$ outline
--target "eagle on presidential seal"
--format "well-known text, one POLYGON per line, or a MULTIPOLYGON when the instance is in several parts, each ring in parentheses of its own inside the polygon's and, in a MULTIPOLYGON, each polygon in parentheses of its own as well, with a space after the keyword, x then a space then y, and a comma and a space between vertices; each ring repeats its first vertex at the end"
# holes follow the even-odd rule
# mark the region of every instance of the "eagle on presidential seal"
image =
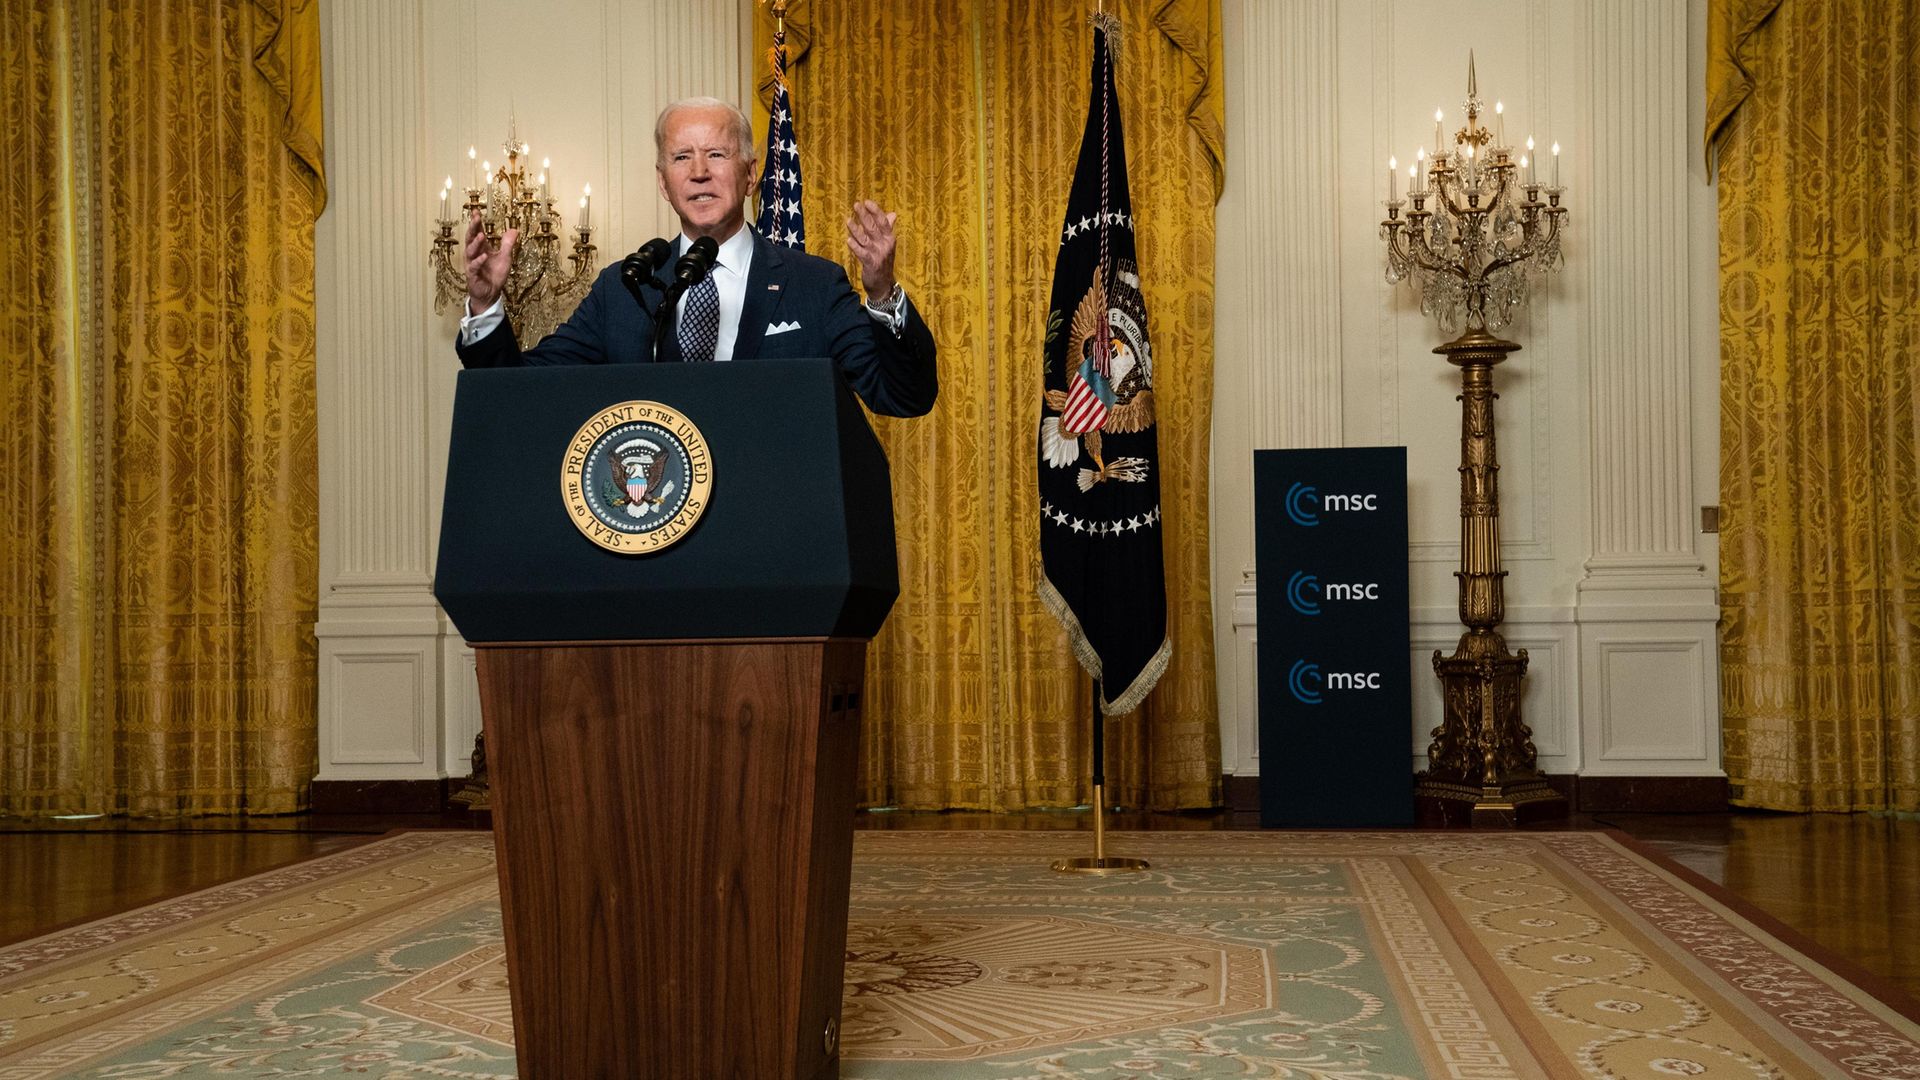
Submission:
POLYGON ((603 497, 609 506, 622 507, 631 518, 642 518, 658 506, 673 490, 673 481, 663 481, 668 462, 659 445, 651 440, 639 438, 622 443, 608 453, 609 477, 612 482, 603 489, 603 497))
MULTIPOLYGON (((1074 365, 1064 390, 1046 390, 1045 407, 1050 414, 1042 421, 1042 452, 1045 462, 1056 468, 1070 468, 1079 460, 1082 444, 1094 467, 1080 469, 1076 485, 1084 492, 1105 481, 1143 482, 1147 477, 1148 460, 1123 456, 1107 461, 1102 452, 1103 433, 1128 434, 1146 430, 1155 424, 1151 355, 1146 333, 1146 313, 1136 264, 1122 258, 1115 267, 1113 287, 1109 293, 1103 267, 1096 267, 1089 289, 1074 312, 1062 363, 1074 365)), ((1056 333, 1059 315, 1056 311, 1052 320, 1056 333)))

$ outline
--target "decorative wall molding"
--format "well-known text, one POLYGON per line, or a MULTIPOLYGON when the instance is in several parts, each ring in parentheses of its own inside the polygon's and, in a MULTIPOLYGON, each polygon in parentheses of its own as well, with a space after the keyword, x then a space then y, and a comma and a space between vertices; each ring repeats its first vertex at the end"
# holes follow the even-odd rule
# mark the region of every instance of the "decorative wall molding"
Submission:
POLYGON ((330 202, 316 229, 321 522, 321 586, 316 634, 319 653, 319 779, 326 781, 438 776, 440 697, 435 656, 440 619, 430 591, 432 530, 427 507, 438 499, 428 452, 428 370, 420 360, 419 326, 430 299, 421 248, 391 242, 395 236, 429 236, 431 167, 423 156, 425 105, 419 74, 427 40, 420 4, 360 2, 331 4, 322 10, 330 202))
POLYGON ((431 764, 439 742, 437 728, 416 721, 426 710, 431 684, 427 676, 436 668, 429 638, 424 648, 419 637, 357 637, 335 642, 323 659, 320 682, 323 696, 330 696, 336 707, 335 722, 323 729, 322 777, 338 779, 339 766, 359 766, 362 777, 406 777, 431 764))
POLYGON ((1704 48, 1704 3, 1648 0, 1490 0, 1472 18, 1416 0, 1352 0, 1333 7, 1223 0, 1229 118, 1234 163, 1218 214, 1214 557, 1224 772, 1257 775, 1257 584, 1253 572, 1252 451, 1308 430, 1334 444, 1409 447, 1414 709, 1411 749, 1417 767, 1441 708, 1429 657, 1456 642, 1458 373, 1428 352, 1442 337, 1408 290, 1387 287, 1376 224, 1386 192, 1385 158, 1430 142, 1436 102, 1456 126, 1467 50, 1474 48, 1482 93, 1506 99, 1509 142, 1564 143, 1561 174, 1572 204, 1566 270, 1550 277, 1506 334, 1524 349, 1496 370, 1508 642, 1531 653, 1522 706, 1547 773, 1626 777, 1719 775, 1714 547, 1693 532, 1695 493, 1716 468, 1715 412, 1704 401, 1715 372, 1717 265, 1711 191, 1689 170, 1704 104, 1693 56, 1704 48), (1303 285, 1273 275, 1299 257, 1339 275, 1337 332, 1297 312, 1303 285), (1320 180, 1315 131, 1334 131, 1333 191, 1320 180), (1270 70, 1280 55, 1320 85, 1290 98, 1288 75, 1270 70), (1264 329, 1282 318, 1328 347, 1302 356, 1289 332, 1264 329), (1303 420, 1337 408, 1339 423, 1303 420), (1277 395, 1335 395, 1301 403, 1277 395), (1285 49, 1265 34, 1291 33, 1285 49), (1643 727, 1652 714, 1671 730, 1643 727))
POLYGON ((338 0, 321 8, 331 203, 317 226, 321 523, 319 779, 341 792, 361 781, 431 780, 465 773, 480 717, 472 656, 432 598, 431 584, 457 362, 452 349, 457 319, 433 314, 425 254, 441 178, 464 163, 468 144, 497 159, 510 108, 538 157, 553 156, 559 192, 592 183, 600 262, 613 262, 648 236, 670 234, 674 227, 653 180, 652 123, 660 106, 677 97, 710 93, 746 101, 753 61, 746 0, 556 0, 541 7, 540 22, 568 32, 497 38, 526 19, 525 7, 502 0, 438 3, 421 0, 338 0))

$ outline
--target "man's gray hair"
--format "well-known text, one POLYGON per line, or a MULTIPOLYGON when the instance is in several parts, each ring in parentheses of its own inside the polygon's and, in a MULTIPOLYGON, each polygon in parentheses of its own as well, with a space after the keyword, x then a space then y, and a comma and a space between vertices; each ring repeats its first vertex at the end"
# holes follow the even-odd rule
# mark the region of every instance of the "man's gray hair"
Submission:
POLYGON ((709 96, 699 96, 680 99, 670 103, 662 109, 657 119, 654 134, 656 149, 656 167, 664 167, 666 162, 665 141, 668 122, 672 115, 682 110, 720 108, 730 113, 729 125, 735 137, 736 155, 743 159, 750 170, 757 160, 750 120, 743 111, 731 103, 709 96))

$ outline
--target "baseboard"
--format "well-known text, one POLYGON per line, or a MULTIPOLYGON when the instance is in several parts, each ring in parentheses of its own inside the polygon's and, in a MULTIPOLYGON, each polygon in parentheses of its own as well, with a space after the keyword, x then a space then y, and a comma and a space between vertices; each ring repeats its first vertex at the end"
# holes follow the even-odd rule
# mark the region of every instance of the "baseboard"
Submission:
POLYGON ((1724 811, 1728 809, 1729 787, 1726 777, 1680 776, 1578 776, 1575 788, 1575 809, 1586 814, 1616 812, 1662 812, 1671 813, 1724 811))
MULTIPOLYGON (((1573 774, 1546 774, 1546 783, 1568 798, 1571 810, 1584 813, 1629 812, 1714 812, 1728 809, 1728 781, 1723 777, 1675 776, 1580 776, 1573 774)), ((1223 792, 1227 808, 1236 814, 1258 814, 1260 810, 1260 785, 1258 776, 1223 775, 1223 792)))
POLYGON ((408 780, 363 780, 313 781, 311 788, 312 811, 317 814, 354 814, 439 813, 447 809, 449 792, 447 779, 412 779, 408 780))
POLYGON ((1260 782, 1258 776, 1224 775, 1222 788, 1226 807, 1235 814, 1252 814, 1257 815, 1260 811, 1260 782))

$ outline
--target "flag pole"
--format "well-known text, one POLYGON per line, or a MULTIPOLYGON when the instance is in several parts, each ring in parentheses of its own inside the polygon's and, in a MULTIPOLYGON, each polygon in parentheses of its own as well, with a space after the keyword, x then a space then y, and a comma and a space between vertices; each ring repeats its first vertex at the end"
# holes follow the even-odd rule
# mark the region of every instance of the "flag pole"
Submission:
POLYGON ((1105 850, 1104 749, 1104 718, 1101 707, 1101 687, 1096 678, 1092 683, 1091 719, 1092 723, 1091 773, 1092 783, 1092 807, 1094 826, 1094 854, 1092 858, 1080 857, 1055 860, 1051 868, 1057 872, 1105 875, 1144 871, 1150 864, 1142 859, 1119 857, 1107 858, 1105 850))

